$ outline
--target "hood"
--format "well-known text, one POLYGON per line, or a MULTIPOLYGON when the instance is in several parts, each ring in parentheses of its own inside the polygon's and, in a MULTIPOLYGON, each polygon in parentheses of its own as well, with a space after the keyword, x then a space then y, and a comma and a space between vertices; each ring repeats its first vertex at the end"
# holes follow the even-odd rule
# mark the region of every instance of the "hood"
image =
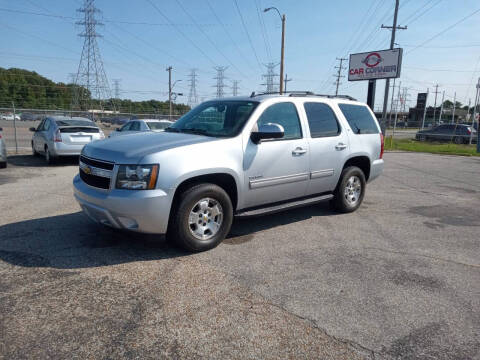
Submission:
POLYGON ((144 132, 137 134, 130 134, 122 136, 117 136, 103 140, 95 141, 86 145, 82 151, 83 155, 96 159, 109 161, 117 163, 134 164, 139 163, 144 156, 177 147, 218 140, 217 138, 193 134, 162 132, 144 132))

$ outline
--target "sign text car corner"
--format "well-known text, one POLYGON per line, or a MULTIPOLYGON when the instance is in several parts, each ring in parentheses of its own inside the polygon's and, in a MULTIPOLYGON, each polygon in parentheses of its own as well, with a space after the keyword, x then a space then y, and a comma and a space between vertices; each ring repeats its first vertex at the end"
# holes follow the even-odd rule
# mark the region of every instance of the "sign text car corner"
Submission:
POLYGON ((401 64, 402 58, 402 48, 395 48, 397 49, 376 51, 354 54, 350 55, 348 79, 350 81, 368 80, 375 79, 395 78, 400 77, 401 64))

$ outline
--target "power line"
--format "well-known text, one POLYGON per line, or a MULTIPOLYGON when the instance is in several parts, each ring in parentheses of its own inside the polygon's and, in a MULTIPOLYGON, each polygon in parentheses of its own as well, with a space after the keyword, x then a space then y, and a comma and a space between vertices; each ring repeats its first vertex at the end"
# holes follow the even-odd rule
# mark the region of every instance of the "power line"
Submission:
POLYGON ((423 42, 407 52, 406 52, 405 56, 406 55, 416 50, 421 47, 440 36, 449 30, 453 28, 477 13, 480 12, 480 8, 479 8, 461 19, 453 24, 449 26, 433 36, 423 42))
POLYGON ((242 24, 244 30, 246 34, 251 47, 257 62, 261 70, 261 67, 262 69, 261 63, 258 57, 249 33, 244 20, 243 16, 239 7, 238 4, 237 0, 233 0, 237 11, 240 17, 242 24))

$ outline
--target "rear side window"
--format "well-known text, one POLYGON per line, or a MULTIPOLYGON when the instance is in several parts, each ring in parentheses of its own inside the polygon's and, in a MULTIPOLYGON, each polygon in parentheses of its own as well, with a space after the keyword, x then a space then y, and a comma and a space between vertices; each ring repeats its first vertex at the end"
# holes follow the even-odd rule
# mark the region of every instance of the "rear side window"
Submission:
POLYGON ((374 134, 379 133, 379 131, 375 120, 367 107, 361 105, 343 104, 339 104, 340 108, 351 128, 354 133, 359 134, 374 134))
POLYGON ((281 125, 284 129, 284 137, 279 140, 286 139, 297 139, 302 137, 301 127, 300 122, 295 105, 292 103, 287 102, 283 102, 272 105, 265 110, 257 121, 258 126, 270 123, 275 123, 281 125))
POLYGON ((323 137, 329 137, 338 135, 340 132, 340 128, 338 122, 334 113, 332 109, 327 104, 321 103, 312 102, 310 103, 305 103, 304 106, 306 113, 311 135, 312 138, 323 137))
POLYGON ((132 123, 130 130, 133 131, 140 131, 140 123, 137 121, 136 121, 132 123))

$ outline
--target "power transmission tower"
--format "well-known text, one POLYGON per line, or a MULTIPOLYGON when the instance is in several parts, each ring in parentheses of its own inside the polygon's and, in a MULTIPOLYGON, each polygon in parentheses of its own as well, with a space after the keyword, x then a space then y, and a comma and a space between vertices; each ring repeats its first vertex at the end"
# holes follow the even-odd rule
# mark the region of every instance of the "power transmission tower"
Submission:
POLYGON ((120 99, 120 94, 121 90, 120 89, 120 85, 121 79, 113 79, 114 87, 114 93, 115 99, 120 99))
POLYGON ((195 69, 191 69, 189 76, 188 74, 189 79, 189 83, 190 89, 188 99, 188 105, 191 107, 195 106, 198 102, 198 97, 196 88, 197 82, 197 72, 196 74, 197 69, 193 68, 195 69))
POLYGON ((233 97, 238 96, 239 82, 241 81, 237 80, 233 80, 232 91, 232 95, 235 96, 233 97))
POLYGON ((260 84, 267 87, 266 88, 266 93, 272 93, 276 92, 276 88, 275 83, 276 83, 275 78, 279 76, 280 75, 276 74, 274 70, 276 66, 278 66, 279 65, 272 62, 263 65, 267 67, 267 73, 261 76, 265 79, 265 83, 260 84))
POLYGON ((103 110, 106 100, 111 100, 111 92, 105 72, 98 45, 97 38, 102 36, 96 30, 97 26, 104 25, 96 19, 96 15, 100 14, 100 10, 94 6, 94 0, 84 0, 83 7, 77 10, 82 15, 83 19, 75 23, 84 27, 84 30, 78 35, 84 38, 84 42, 80 61, 74 84, 73 107, 83 110, 88 110, 95 106, 96 102, 103 110))
POLYGON ((435 86, 435 92, 434 90, 435 96, 434 104, 433 119, 433 126, 435 126, 436 122, 436 109, 437 99, 438 89, 439 85, 437 83, 435 86))
POLYGON ((216 97, 219 98, 223 98, 224 96, 224 89, 226 86, 224 82, 226 78, 225 75, 225 70, 228 68, 224 66, 217 66, 213 68, 217 71, 216 77, 213 78, 217 80, 217 84, 213 86, 216 87, 216 97))
POLYGON ((293 80, 292 78, 288 78, 288 74, 285 75, 284 84, 284 92, 287 92, 287 84, 288 82, 293 80))
MULTIPOLYGON (((406 30, 407 26, 401 27, 403 26, 397 26, 397 22, 399 5, 399 0, 395 0, 395 6, 393 22, 393 26, 384 26, 382 23, 381 28, 384 29, 390 29, 392 30, 390 46, 390 49, 394 49, 395 41, 396 30, 406 30)), ((382 119, 383 126, 385 126, 388 102, 388 98, 390 83, 389 79, 387 77, 385 85, 384 100, 383 106, 382 119)))
POLYGON ((337 77, 335 84, 336 84, 336 88, 335 95, 337 96, 340 83, 340 79, 344 77, 344 76, 341 75, 342 70, 346 68, 341 65, 344 63, 342 62, 348 60, 345 58, 336 58, 340 63, 339 62, 339 66, 334 67, 339 70, 338 71, 336 75, 333 75, 337 77))

